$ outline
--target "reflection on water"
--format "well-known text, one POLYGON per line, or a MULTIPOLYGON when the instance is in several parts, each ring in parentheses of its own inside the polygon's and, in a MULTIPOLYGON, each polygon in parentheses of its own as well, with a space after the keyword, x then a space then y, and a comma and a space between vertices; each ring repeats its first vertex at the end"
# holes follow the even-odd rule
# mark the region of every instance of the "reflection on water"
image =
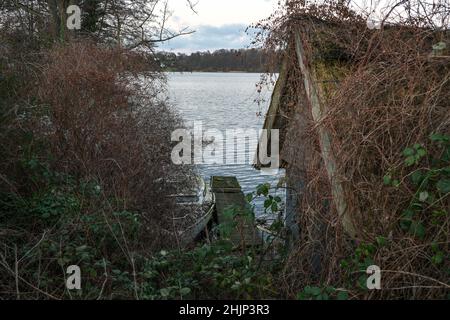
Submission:
MULTIPOLYGON (((227 129, 250 129, 259 130, 263 128, 264 116, 267 110, 271 92, 267 92, 263 94, 266 101, 259 106, 255 101, 258 97, 256 85, 260 78, 260 74, 242 73, 169 73, 168 78, 170 100, 180 112, 189 128, 193 128, 193 121, 202 122, 203 130, 219 129, 225 137, 227 129)), ((211 176, 236 176, 240 183, 245 193, 253 192, 259 184, 268 182, 275 187, 285 172, 280 171, 276 176, 262 175, 260 171, 255 170, 247 161, 247 164, 215 165, 199 165, 198 170, 205 180, 209 181, 211 176)), ((250 151, 249 155, 253 160, 257 144, 257 137, 249 139, 243 138, 244 142, 250 151)), ((259 215, 263 213, 263 203, 257 202, 257 211, 259 215)), ((246 150, 239 150, 240 154, 246 150)))

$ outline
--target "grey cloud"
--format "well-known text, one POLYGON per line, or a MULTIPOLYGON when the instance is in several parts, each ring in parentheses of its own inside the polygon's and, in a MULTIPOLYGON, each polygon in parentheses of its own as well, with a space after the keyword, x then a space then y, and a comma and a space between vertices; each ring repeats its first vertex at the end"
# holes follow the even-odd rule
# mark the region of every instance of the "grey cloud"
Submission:
POLYGON ((248 47, 252 41, 251 36, 247 35, 245 32, 247 25, 241 24, 231 24, 218 27, 207 25, 203 25, 193 28, 196 32, 193 34, 176 38, 160 46, 160 50, 179 52, 188 52, 224 49, 236 49, 248 47))

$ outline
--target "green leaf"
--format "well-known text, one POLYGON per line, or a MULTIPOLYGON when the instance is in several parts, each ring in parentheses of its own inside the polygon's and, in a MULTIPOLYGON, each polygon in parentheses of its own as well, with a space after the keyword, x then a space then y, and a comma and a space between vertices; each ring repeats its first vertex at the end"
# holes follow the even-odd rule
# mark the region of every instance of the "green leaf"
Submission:
POLYGON ((442 193, 445 194, 450 193, 450 179, 441 179, 436 185, 437 189, 442 193))
POLYGON ((434 210, 432 214, 434 218, 441 218, 447 216, 447 212, 444 210, 434 210))
POLYGON ((267 209, 272 205, 272 200, 270 199, 266 199, 268 200, 265 200, 264 204, 264 208, 267 209))
POLYGON ((419 171, 415 171, 411 176, 411 179, 413 183, 417 186, 418 186, 422 183, 426 176, 422 171, 418 170, 419 171))
POLYGON ((405 164, 409 167, 415 164, 416 162, 416 158, 413 156, 409 156, 411 157, 407 157, 405 161, 405 164))
POLYGON ((264 195, 266 197, 268 196, 270 188, 270 184, 261 184, 263 185, 259 185, 257 189, 257 195, 259 196, 264 195))
POLYGON ((422 149, 418 149, 417 153, 420 158, 424 157, 424 155, 425 157, 427 153, 425 149, 421 148, 422 149))
POLYGON ((376 241, 379 247, 383 247, 387 244, 388 240, 384 237, 382 236, 380 236, 376 238, 376 241))
POLYGON ((310 286, 306 286, 304 289, 304 293, 309 294, 311 293, 311 287, 310 286))
POLYGON ((180 294, 183 296, 189 295, 191 293, 191 289, 189 288, 183 288, 180 290, 180 294))
POLYGON ((326 289, 326 292, 331 293, 329 294, 336 292, 336 289, 333 287, 328 286, 326 289))
POLYGON ((439 252, 439 247, 437 243, 433 242, 431 245, 431 247, 434 253, 435 251, 435 253, 439 252))
POLYGON ((42 214, 42 218, 46 219, 50 218, 51 214, 49 211, 47 211, 42 214))
POLYGON ((82 245, 84 246, 80 246, 76 248, 76 252, 77 251, 79 252, 84 251, 88 249, 88 246, 86 245, 82 245))
POLYGON ((414 155, 415 154, 415 150, 411 148, 408 148, 404 150, 403 154, 405 157, 409 157, 414 155))
POLYGON ((445 151, 442 157, 442 160, 445 162, 449 163, 450 161, 450 144, 445 151))
POLYGON ((278 212, 278 204, 275 202, 273 202, 271 208, 271 210, 273 213, 278 212))
POLYGON ((320 295, 322 291, 321 288, 317 287, 311 287, 310 290, 311 288, 310 293, 315 296, 316 296, 320 295))
POLYGON ((439 252, 434 256, 432 258, 432 263, 436 265, 439 265, 443 263, 444 259, 444 254, 443 252, 439 252))
POLYGON ((414 211, 410 209, 406 210, 405 210, 402 216, 402 218, 406 220, 410 220, 412 219, 414 215, 414 211))
POLYGON ((307 297, 305 293, 302 292, 297 295, 297 300, 302 300, 300 301, 307 300, 307 297))
POLYGON ((411 224, 410 229, 410 233, 417 237, 424 240, 426 231, 425 228, 422 223, 414 221, 411 224))
POLYGON ((422 210, 423 208, 423 204, 419 202, 413 202, 411 205, 412 208, 418 210, 422 210))
POLYGON ((167 298, 170 294, 170 288, 164 288, 160 290, 160 293, 162 297, 167 298))
POLYGON ((229 207, 225 209, 223 213, 225 218, 230 220, 234 218, 237 214, 236 209, 235 207, 229 207))
POLYGON ((400 181, 396 179, 396 180, 393 181, 392 184, 395 188, 399 188, 400 186, 400 181))
POLYGON ((342 291, 340 291, 337 295, 337 300, 344 301, 344 300, 348 300, 349 297, 348 292, 342 291))
POLYGON ((357 284, 360 289, 366 291, 368 290, 367 285, 367 276, 365 275, 361 275, 358 279, 357 284))
POLYGON ((329 300, 329 295, 327 293, 323 293, 323 294, 318 295, 316 300, 320 300, 327 301, 329 300))
POLYGON ((450 142, 450 136, 438 134, 434 134, 429 138, 434 142, 443 142, 445 143, 450 142))
POLYGON ((270 226, 270 230, 272 231, 279 232, 281 229, 282 231, 283 225, 284 227, 283 221, 277 220, 270 226))
POLYGON ((402 229, 406 231, 411 229, 410 228, 412 223, 412 221, 407 219, 403 219, 400 221, 400 225, 402 229))

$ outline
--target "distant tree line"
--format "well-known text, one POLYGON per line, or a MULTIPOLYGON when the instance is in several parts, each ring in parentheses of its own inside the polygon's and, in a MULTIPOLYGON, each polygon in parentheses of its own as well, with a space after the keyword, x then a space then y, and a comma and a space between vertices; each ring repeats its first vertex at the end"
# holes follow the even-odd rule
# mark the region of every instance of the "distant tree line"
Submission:
POLYGON ((237 50, 233 49, 229 50, 225 49, 221 49, 213 52, 208 51, 202 52, 196 52, 189 54, 165 52, 158 52, 156 56, 165 71, 186 72, 202 71, 205 72, 256 72, 277 71, 275 70, 268 70, 267 66, 269 57, 263 50, 255 49, 241 49, 237 50))

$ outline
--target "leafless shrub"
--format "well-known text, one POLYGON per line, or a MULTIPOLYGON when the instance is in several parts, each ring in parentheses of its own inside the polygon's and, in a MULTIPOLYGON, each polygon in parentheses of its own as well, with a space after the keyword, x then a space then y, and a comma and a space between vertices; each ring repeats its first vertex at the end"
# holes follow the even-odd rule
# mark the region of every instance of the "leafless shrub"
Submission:
POLYGON ((169 181, 184 172, 173 164, 170 157, 171 147, 170 137, 173 130, 181 125, 181 121, 169 107, 158 100, 158 82, 164 81, 158 73, 139 74, 146 61, 142 61, 131 53, 118 49, 105 49, 92 44, 77 43, 55 49, 50 52, 38 90, 41 101, 48 106, 49 126, 44 126, 52 147, 52 153, 58 157, 57 165, 59 170, 64 170, 80 177, 98 179, 108 195, 127 200, 127 206, 146 212, 149 219, 165 220, 172 207, 166 196, 174 190, 169 181))

